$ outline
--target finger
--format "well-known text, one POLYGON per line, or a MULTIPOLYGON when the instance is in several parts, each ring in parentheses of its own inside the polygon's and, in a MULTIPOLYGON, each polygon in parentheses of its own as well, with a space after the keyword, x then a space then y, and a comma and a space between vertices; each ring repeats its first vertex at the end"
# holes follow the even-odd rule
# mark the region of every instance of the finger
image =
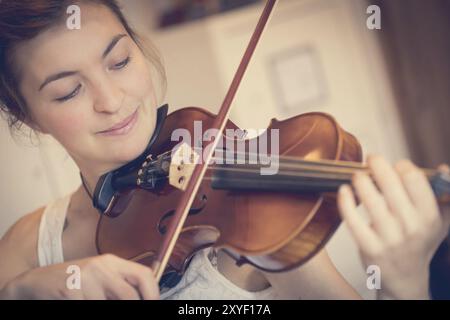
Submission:
POLYGON ((338 207, 342 218, 346 224, 358 245, 361 251, 369 255, 375 255, 380 249, 380 240, 376 234, 365 222, 357 211, 356 204, 352 190, 348 185, 344 185, 339 190, 337 200, 338 207))
POLYGON ((84 298, 86 300, 106 300, 107 298, 105 290, 99 282, 92 281, 89 286, 82 285, 84 298))
POLYGON ((396 165, 396 169, 399 175, 403 185, 410 199, 420 216, 420 218, 425 218, 429 220, 436 219, 439 215, 439 210, 435 195, 427 178, 426 175, 411 162, 407 160, 403 160, 396 165))
POLYGON ((114 268, 109 269, 105 269, 102 279, 102 285, 104 286, 106 298, 110 300, 140 300, 140 295, 137 289, 129 283, 123 275, 116 273, 114 268))
POLYGON ((418 228, 418 218, 415 214, 415 210, 399 176, 389 163, 381 157, 377 156, 372 156, 367 160, 374 179, 381 192, 382 193, 387 205, 398 221, 400 222, 403 229, 407 234, 418 228))
POLYGON ((115 279, 111 278, 110 282, 107 285, 106 291, 106 295, 107 299, 118 300, 140 300, 140 295, 136 288, 129 283, 125 279, 121 279, 120 276, 115 279))
POLYGON ((103 283, 105 283, 107 278, 101 266, 98 262, 98 258, 87 258, 81 263, 82 267, 81 272, 81 288, 72 291, 81 292, 82 296, 82 299, 89 300, 107 300, 106 291, 104 287, 103 283))
POLYGON ((402 232, 398 223, 390 213, 384 200, 367 174, 359 172, 353 176, 353 184, 356 192, 362 204, 366 208, 373 225, 374 229, 383 242, 388 243, 393 243, 399 241, 402 235, 402 232))
POLYGON ((138 263, 126 260, 121 261, 122 267, 119 272, 125 276, 127 281, 136 288, 138 289, 142 299, 147 300, 154 300, 159 299, 159 287, 154 274, 152 270, 145 266, 138 263))

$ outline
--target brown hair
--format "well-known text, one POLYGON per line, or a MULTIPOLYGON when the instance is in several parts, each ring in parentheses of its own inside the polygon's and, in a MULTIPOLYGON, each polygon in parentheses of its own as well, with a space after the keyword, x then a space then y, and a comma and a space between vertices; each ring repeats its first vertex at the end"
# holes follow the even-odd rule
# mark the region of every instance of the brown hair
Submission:
MULTIPOLYGON (((67 7, 77 1, 63 0, 0 0, 0 108, 8 123, 11 132, 19 131, 25 121, 33 123, 32 119, 25 102, 19 90, 19 79, 13 63, 12 54, 13 49, 21 42, 32 39, 42 32, 62 21, 65 17, 67 7)), ((123 25, 127 32, 156 70, 162 82, 161 90, 165 90, 166 82, 165 71, 160 56, 157 51, 147 39, 143 40, 130 26, 124 16, 119 6, 115 0, 79 0, 84 2, 104 5, 110 9, 123 25)))

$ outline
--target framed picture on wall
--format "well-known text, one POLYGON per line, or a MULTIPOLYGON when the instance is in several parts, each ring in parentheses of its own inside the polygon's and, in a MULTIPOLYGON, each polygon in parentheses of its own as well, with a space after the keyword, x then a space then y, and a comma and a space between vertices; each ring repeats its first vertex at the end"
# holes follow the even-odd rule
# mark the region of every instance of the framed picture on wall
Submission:
POLYGON ((269 66, 275 97, 283 113, 289 115, 301 113, 319 108, 323 105, 326 100, 328 95, 326 83, 322 65, 316 50, 312 47, 308 46, 301 46, 277 53, 270 58, 269 66))

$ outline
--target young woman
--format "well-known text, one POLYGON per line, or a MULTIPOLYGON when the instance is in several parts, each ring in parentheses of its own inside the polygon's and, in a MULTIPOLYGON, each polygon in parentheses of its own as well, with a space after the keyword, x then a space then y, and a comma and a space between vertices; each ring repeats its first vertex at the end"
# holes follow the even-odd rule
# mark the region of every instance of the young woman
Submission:
MULTIPOLYGON (((0 6, 0 102, 10 121, 11 126, 26 124, 38 133, 52 135, 67 151, 77 164, 91 193, 102 174, 129 162, 143 152, 155 127, 157 100, 155 87, 157 70, 162 70, 157 56, 142 43, 127 23, 114 0, 67 1, 57 0, 35 0, 25 1, 3 0, 0 6), (75 3, 81 8, 81 29, 70 30, 66 25, 66 8, 75 3)), ((204 252, 197 254, 180 283, 165 293, 160 293, 151 268, 111 255, 98 255, 95 246, 95 230, 99 217, 85 189, 80 186, 75 192, 21 218, 4 236, 0 243, 0 297, 7 299, 27 298, 52 299, 140 299, 174 298, 245 299, 257 298, 348 299, 359 298, 357 293, 336 270, 326 252, 322 252, 298 269, 280 274, 263 273, 249 266, 237 267, 231 259, 219 251, 215 259, 204 252), (79 265, 82 274, 81 289, 69 290, 66 285, 69 265, 79 265)), ((339 208, 361 250, 362 258, 366 265, 378 265, 382 272, 382 287, 379 291, 379 298, 428 298, 428 268, 431 257, 448 230, 448 222, 440 212, 430 187, 422 173, 411 162, 403 161, 394 169, 382 157, 371 157, 368 162, 378 187, 364 174, 355 176, 353 185, 362 204, 366 207, 372 221, 370 226, 364 223, 356 212, 352 189, 344 186, 339 193, 339 208)))

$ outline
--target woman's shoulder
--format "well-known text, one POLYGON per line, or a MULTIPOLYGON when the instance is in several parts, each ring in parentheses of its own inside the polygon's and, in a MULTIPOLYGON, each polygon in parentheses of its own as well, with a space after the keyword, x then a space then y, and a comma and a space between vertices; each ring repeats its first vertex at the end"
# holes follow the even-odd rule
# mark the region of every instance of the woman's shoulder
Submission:
POLYGON ((0 241, 0 253, 1 257, 0 270, 0 288, 2 288, 7 282, 26 271, 38 267, 37 245, 40 219, 44 211, 43 207, 25 215, 16 222, 5 234, 0 241))
POLYGON ((37 248, 38 237, 40 221, 46 207, 41 207, 27 214, 26 214, 13 224, 1 239, 0 244, 0 251, 2 254, 3 258, 20 259, 23 257, 23 262, 30 267, 36 267, 38 261, 36 248, 37 248))

